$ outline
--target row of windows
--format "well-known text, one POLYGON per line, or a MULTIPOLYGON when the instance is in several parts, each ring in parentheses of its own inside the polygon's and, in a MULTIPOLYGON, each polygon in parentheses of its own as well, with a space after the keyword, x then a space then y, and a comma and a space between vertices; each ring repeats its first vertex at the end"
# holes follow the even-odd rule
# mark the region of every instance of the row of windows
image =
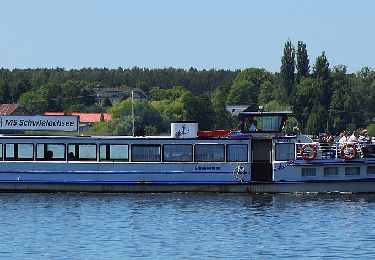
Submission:
MULTIPOLYGON (((345 175, 348 176, 359 176, 361 172, 361 170, 359 166, 352 166, 348 167, 345 167, 345 175)), ((325 167, 323 170, 323 176, 328 177, 333 176, 337 176, 339 175, 339 171, 338 167, 325 167)), ((311 177, 316 176, 316 168, 302 168, 301 176, 304 177, 311 177)), ((367 174, 371 175, 375 175, 375 166, 368 166, 367 169, 367 174)))
MULTIPOLYGON (((227 162, 248 162, 248 146, 245 144, 230 144, 226 145, 220 144, 197 144, 193 145, 189 144, 143 145, 134 145, 131 145, 131 161, 136 162, 158 162, 162 161, 167 162, 225 162, 225 157, 227 162)), ((36 154, 35 159, 39 161, 96 161, 98 156, 97 150, 98 146, 95 144, 64 144, 36 144, 36 154)), ((6 144, 0 144, 0 160, 12 161, 23 160, 21 161, 34 160, 34 144, 21 144, 10 143, 6 144)), ((123 144, 99 144, 99 161, 121 161, 125 162, 129 161, 129 145, 123 144)))

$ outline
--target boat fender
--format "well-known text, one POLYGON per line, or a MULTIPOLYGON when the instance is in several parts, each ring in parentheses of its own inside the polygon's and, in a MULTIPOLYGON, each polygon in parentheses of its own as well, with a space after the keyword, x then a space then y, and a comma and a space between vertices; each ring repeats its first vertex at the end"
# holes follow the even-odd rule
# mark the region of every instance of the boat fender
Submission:
POLYGON ((308 144, 304 144, 301 149, 301 155, 302 159, 307 160, 313 160, 317 155, 317 146, 314 144, 310 143, 308 144))
POLYGON ((347 143, 341 147, 340 152, 341 158, 345 159, 346 160, 351 160, 357 157, 357 151, 356 147, 354 143, 347 143), (349 150, 349 154, 348 152, 349 150))

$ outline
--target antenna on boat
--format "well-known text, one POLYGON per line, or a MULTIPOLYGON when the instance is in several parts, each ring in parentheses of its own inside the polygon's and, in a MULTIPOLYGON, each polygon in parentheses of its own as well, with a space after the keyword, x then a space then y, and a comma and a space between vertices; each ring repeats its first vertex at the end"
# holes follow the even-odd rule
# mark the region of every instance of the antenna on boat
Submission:
POLYGON ((135 134, 135 123, 134 108, 134 92, 132 89, 131 94, 131 107, 132 123, 132 133, 134 137, 135 134))

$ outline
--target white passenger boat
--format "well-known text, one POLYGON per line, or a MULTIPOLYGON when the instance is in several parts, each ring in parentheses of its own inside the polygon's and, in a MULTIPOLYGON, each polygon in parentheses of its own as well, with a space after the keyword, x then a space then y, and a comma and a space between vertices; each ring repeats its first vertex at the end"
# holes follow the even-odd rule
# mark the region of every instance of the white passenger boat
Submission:
MULTIPOLYGON (((197 122, 172 122, 170 136, 69 136, 32 136, 20 134, 4 134, 0 136, 0 191, 19 192, 45 192, 66 191, 99 192, 240 192, 244 193, 315 192, 375 192, 375 146, 371 144, 336 144, 327 147, 316 142, 306 135, 297 134, 292 136, 280 135, 281 131, 289 112, 244 112, 240 114, 242 122, 240 131, 198 131, 197 122)), ((60 116, 15 117, 1 116, 0 121, 0 131, 39 130, 78 130, 78 117, 60 116)))

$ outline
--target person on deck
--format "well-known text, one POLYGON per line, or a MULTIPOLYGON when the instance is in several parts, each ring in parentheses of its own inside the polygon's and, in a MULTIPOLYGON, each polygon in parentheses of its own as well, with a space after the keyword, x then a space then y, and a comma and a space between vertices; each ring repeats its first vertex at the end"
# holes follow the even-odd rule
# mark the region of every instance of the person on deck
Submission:
POLYGON ((347 143, 348 141, 348 135, 347 131, 343 131, 340 135, 339 143, 347 143))
POLYGON ((358 143, 358 139, 359 135, 357 131, 355 130, 354 130, 352 135, 348 138, 348 142, 351 143, 358 143))
POLYGON ((365 129, 364 129, 359 136, 358 141, 361 143, 371 143, 371 140, 368 134, 368 131, 365 129))
POLYGON ((329 131, 326 131, 326 132, 323 138, 324 142, 331 146, 332 146, 332 145, 334 141, 334 139, 332 135, 329 131))
POLYGON ((257 131, 257 122, 255 119, 251 124, 249 128, 249 131, 257 131))

